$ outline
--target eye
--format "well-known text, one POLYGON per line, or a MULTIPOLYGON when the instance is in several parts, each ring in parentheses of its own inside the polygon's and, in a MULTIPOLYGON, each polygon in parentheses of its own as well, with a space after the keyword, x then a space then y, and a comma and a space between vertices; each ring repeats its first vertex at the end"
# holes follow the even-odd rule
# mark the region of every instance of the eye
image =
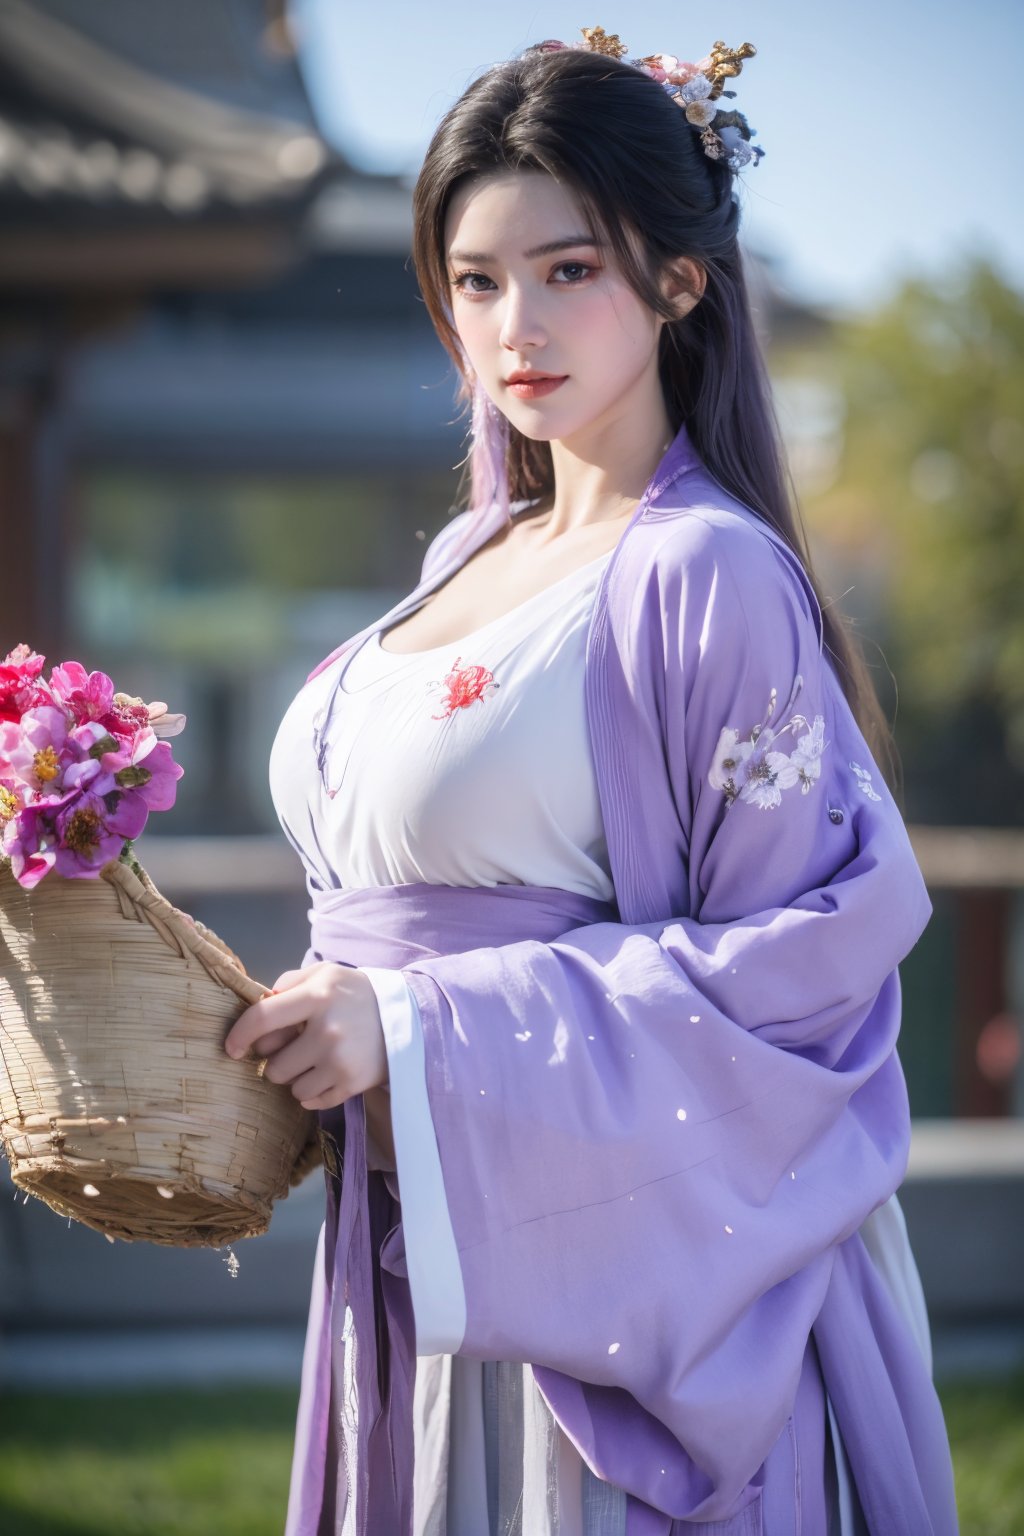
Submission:
POLYGON ((465 293, 475 293, 483 291, 475 288, 467 289, 462 286, 464 278, 479 278, 485 281, 490 281, 482 273, 469 270, 457 274, 451 280, 451 286, 465 293))
MULTIPOLYGON (((573 269, 584 274, 588 274, 596 270, 596 269, 584 263, 576 261, 562 262, 556 270, 564 271, 568 269, 573 269)), ((584 279, 578 279, 574 282, 561 285, 565 286, 576 286, 584 279)))
MULTIPOLYGON (((579 261, 566 261, 558 264, 552 271, 557 272, 574 271, 582 275, 568 281, 557 283, 556 286, 581 286, 597 268, 579 261)), ((466 295, 481 294, 489 290, 473 286, 463 286, 466 279, 479 279, 486 284, 492 281, 483 273, 472 270, 466 270, 455 275, 450 281, 450 285, 466 295)))

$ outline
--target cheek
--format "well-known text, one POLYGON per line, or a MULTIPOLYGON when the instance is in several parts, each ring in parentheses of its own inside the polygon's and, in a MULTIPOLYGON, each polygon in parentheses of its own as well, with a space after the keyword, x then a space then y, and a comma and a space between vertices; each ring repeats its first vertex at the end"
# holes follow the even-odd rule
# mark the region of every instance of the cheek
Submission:
POLYGON ((651 315, 630 290, 605 288, 586 295, 585 302, 581 303, 575 322, 581 345, 589 352, 599 351, 605 355, 625 360, 635 356, 647 354, 653 343, 655 331, 651 315))
POLYGON ((457 305, 454 312, 456 329, 460 339, 464 345, 469 350, 491 342, 500 329, 500 315, 496 306, 480 302, 464 302, 457 305))

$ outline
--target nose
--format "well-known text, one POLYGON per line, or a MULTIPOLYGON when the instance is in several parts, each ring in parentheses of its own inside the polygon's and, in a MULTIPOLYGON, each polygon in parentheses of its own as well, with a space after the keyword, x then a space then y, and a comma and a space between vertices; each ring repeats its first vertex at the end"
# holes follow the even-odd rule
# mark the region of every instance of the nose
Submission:
POLYGON ((517 284, 510 282, 504 301, 500 338, 501 346, 512 352, 522 352, 528 348, 542 346, 547 338, 539 317, 536 305, 531 301, 524 288, 517 284))

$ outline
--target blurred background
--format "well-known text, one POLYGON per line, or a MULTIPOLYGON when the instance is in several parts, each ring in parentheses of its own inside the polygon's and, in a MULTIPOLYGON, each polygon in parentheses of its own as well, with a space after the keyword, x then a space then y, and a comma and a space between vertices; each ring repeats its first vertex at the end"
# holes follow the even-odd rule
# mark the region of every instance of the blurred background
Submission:
MULTIPOLYGON (((426 317, 409 263, 412 183, 437 120, 482 68, 548 36, 571 41, 599 21, 635 54, 666 50, 698 59, 718 36, 758 46, 735 87, 766 156, 743 173, 744 248, 760 330, 815 564, 831 596, 854 618, 903 759, 905 817, 935 905, 933 923, 901 969, 905 1006, 900 1048, 915 1123, 910 1168, 900 1195, 932 1317, 935 1369, 954 1440, 964 1530, 1024 1532, 1024 215, 1016 166, 1016 94, 990 62, 1021 57, 1022 11, 1008 2, 811 9, 792 0, 707 8, 685 23, 665 0, 595 17, 564 3, 471 9, 295 0, 0 0, 0 656, 18 643, 110 673, 117 687, 188 714, 173 754, 185 769, 172 815, 152 817, 137 852, 161 890, 218 931, 266 985, 302 959, 308 931, 303 873, 276 822, 267 782, 268 751, 282 714, 315 663, 415 585, 425 545, 450 517, 469 439, 454 402, 454 375, 426 317)), ((316 1174, 278 1206, 269 1235, 239 1244, 237 1279, 217 1252, 115 1244, 14 1194, 2 1164, 0 1195, 0 1531, 22 1536, 280 1531, 311 1266, 324 1195, 316 1174)))

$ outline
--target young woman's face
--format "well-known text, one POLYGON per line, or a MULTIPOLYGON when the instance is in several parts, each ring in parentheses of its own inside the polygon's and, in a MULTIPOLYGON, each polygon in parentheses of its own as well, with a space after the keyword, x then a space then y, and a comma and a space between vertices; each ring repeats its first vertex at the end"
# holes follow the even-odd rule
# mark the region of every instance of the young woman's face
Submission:
POLYGON ((532 170, 490 176, 458 188, 449 208, 445 234, 453 320, 470 365, 493 402, 526 437, 536 440, 570 439, 577 433, 601 427, 631 407, 662 399, 658 377, 658 337, 663 321, 632 289, 619 270, 608 247, 599 250, 587 241, 585 224, 573 195, 546 173, 532 170), (516 392, 508 381, 513 373, 534 369, 563 378, 557 388, 534 395, 516 392))

